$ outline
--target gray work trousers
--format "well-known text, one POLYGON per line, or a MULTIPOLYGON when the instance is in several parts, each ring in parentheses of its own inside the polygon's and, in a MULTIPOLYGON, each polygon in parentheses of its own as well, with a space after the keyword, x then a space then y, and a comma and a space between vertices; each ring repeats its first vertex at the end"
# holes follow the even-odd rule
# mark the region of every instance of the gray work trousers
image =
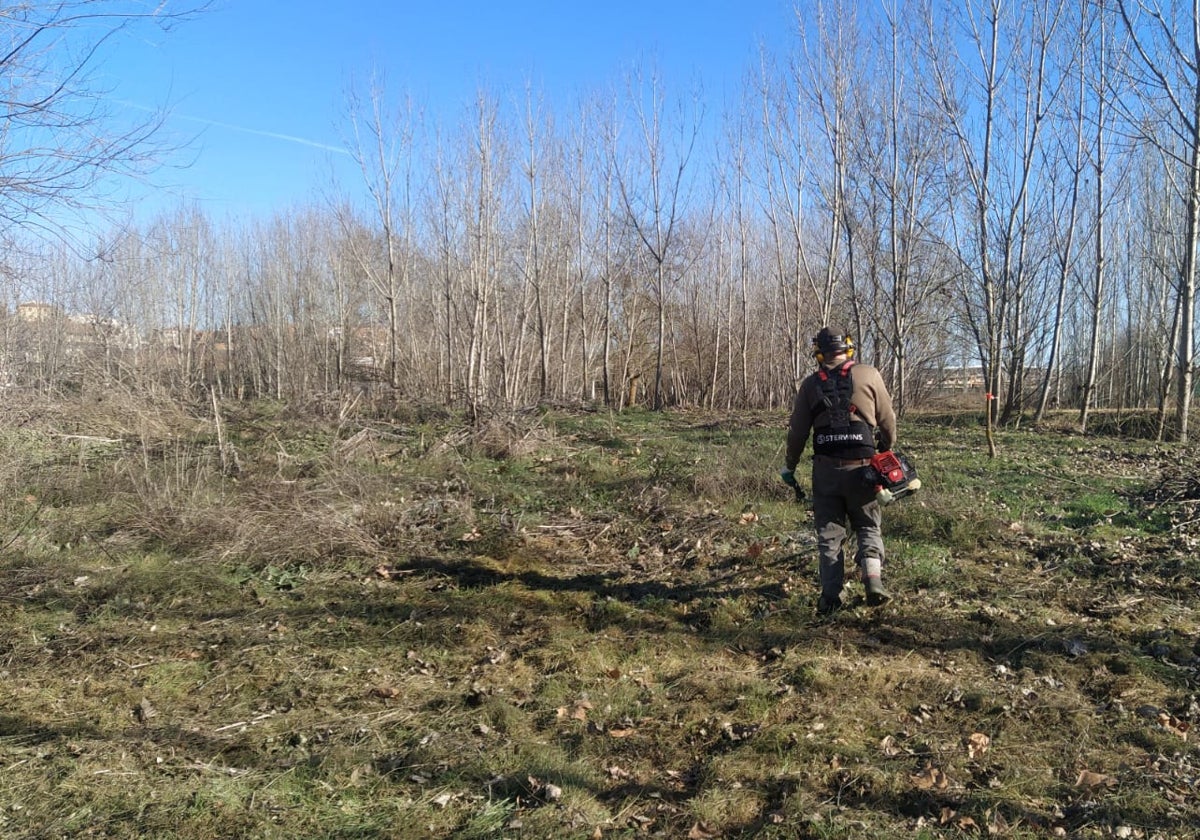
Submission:
POLYGON ((819 550, 819 576, 822 595, 828 602, 837 599, 843 589, 845 570, 844 548, 848 537, 847 523, 856 535, 856 564, 864 576, 880 576, 884 555, 884 546, 881 533, 881 505, 876 501, 874 487, 864 479, 865 467, 859 464, 846 465, 828 457, 816 455, 813 462, 812 481, 813 510, 819 550))

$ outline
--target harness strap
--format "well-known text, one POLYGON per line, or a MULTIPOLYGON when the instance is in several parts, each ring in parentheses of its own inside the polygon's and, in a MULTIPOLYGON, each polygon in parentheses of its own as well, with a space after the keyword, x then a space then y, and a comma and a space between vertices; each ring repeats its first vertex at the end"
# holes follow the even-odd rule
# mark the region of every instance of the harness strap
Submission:
POLYGON ((849 360, 836 369, 838 376, 832 379, 824 366, 817 371, 822 385, 823 401, 814 411, 814 416, 825 410, 834 411, 832 425, 847 425, 850 421, 850 415, 858 413, 857 408, 852 401, 853 383, 850 371, 856 362, 849 360))
POLYGON ((872 429, 860 415, 852 400, 854 386, 851 371, 855 361, 849 360, 836 369, 836 375, 823 367, 817 371, 820 384, 821 400, 813 409, 814 419, 825 411, 829 413, 829 425, 814 429, 814 452, 819 455, 835 457, 841 460, 867 458, 874 454, 875 449, 872 429))

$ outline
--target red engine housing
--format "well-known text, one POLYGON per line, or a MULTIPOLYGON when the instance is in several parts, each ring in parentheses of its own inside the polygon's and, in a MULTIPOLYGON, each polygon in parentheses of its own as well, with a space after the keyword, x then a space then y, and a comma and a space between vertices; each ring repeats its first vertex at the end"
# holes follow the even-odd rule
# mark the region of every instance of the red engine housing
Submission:
POLYGON ((872 457, 870 464, 872 469, 877 500, 884 504, 906 496, 920 489, 921 483, 916 470, 903 454, 889 450, 878 453, 872 457))
POLYGON ((906 470, 899 457, 893 452, 889 450, 875 454, 871 460, 871 465, 878 474, 882 485, 889 488, 903 485, 907 480, 906 470))

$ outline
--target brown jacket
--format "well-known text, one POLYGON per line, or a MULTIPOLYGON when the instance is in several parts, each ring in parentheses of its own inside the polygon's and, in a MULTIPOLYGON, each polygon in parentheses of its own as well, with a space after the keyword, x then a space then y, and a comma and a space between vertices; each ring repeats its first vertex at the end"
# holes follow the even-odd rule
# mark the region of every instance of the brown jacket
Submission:
MULTIPOLYGON (((896 419, 891 399, 879 371, 871 365, 856 363, 851 367, 853 386, 851 400, 859 417, 877 431, 878 446, 880 451, 891 449, 896 442, 896 419)), ((828 425, 828 413, 814 411, 823 401, 821 380, 816 371, 803 381, 795 398, 789 425, 785 465, 788 470, 795 470, 813 429, 815 415, 818 429, 828 425)), ((841 365, 826 365, 826 372, 834 372, 841 365)))

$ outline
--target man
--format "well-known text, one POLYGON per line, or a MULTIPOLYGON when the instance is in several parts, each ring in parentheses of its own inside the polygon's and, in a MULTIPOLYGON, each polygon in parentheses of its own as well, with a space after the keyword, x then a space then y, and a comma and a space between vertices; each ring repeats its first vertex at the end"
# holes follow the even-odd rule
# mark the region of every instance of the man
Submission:
POLYGON ((863 578, 868 606, 879 606, 891 599, 881 582, 884 547, 881 534, 881 508, 864 473, 874 452, 892 449, 896 438, 896 421, 891 399, 877 368, 854 362, 854 341, 844 332, 825 327, 813 338, 813 350, 819 369, 804 380, 795 398, 789 425, 783 481, 795 486, 794 472, 811 432, 813 439, 812 502, 819 547, 820 613, 829 613, 841 608, 844 577, 844 547, 848 537, 847 524, 854 530, 857 542, 856 561, 863 578))

